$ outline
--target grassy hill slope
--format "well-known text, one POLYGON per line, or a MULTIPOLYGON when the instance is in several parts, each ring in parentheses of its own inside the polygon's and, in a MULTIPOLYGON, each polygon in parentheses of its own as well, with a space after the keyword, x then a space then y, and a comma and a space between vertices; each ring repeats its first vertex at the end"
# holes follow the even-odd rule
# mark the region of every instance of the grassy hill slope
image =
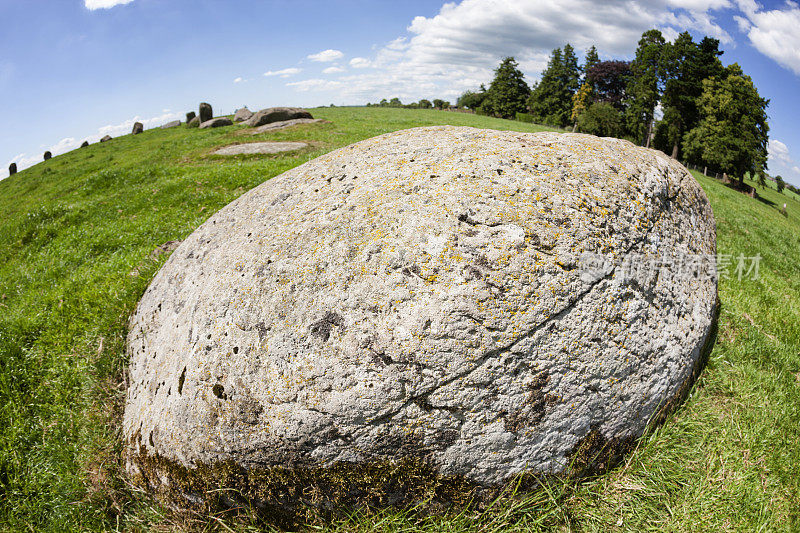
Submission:
MULTIPOLYGON (((151 130, 64 154, 0 182, 0 528, 12 530, 143 529, 172 523, 168 512, 127 486, 119 460, 119 423, 124 397, 124 342, 127 318, 165 257, 152 253, 161 243, 185 238, 210 215, 253 186, 324 152, 385 132, 422 125, 449 124, 523 131, 542 131, 540 126, 471 115, 423 110, 324 108, 312 111, 315 117, 333 121, 250 137, 236 135, 239 128, 151 130), (256 140, 310 140, 312 147, 292 154, 227 158, 209 155, 213 148, 233 141, 256 140)), ((332 529, 395 530, 421 526, 435 532, 481 528, 486 531, 525 530, 566 526, 583 530, 735 530, 800 528, 800 216, 800 202, 771 190, 758 189, 765 201, 752 200, 696 173, 713 204, 718 226, 719 253, 762 257, 759 280, 727 278, 720 283, 722 306, 718 341, 706 369, 687 403, 663 426, 644 438, 625 464, 599 478, 553 486, 515 502, 505 502, 486 514, 421 518, 390 513, 377 517, 357 517, 332 529), (789 218, 777 212, 787 202, 789 218)))

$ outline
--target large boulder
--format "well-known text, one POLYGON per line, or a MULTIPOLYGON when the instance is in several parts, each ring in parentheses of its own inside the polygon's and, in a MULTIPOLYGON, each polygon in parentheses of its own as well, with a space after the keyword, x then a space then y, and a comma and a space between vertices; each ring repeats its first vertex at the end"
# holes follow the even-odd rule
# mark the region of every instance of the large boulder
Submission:
POLYGON ((144 131, 144 127, 142 123, 140 122, 135 122, 133 126, 132 133, 134 135, 140 134, 144 131))
POLYGON ((191 121, 196 117, 196 113, 192 111, 187 113, 186 114, 186 122, 187 124, 191 121))
POLYGON ((45 151, 43 155, 43 160, 46 161, 52 158, 52 155, 50 151, 45 151))
POLYGON ((181 124, 180 120, 174 120, 160 126, 161 129, 168 129, 177 127, 181 124))
POLYGON ((9 176, 13 175, 17 173, 17 164, 15 163, 11 163, 8 168, 9 176))
POLYGON ((313 117, 307 110, 299 108, 283 107, 274 107, 261 110, 255 113, 247 120, 243 123, 251 127, 258 127, 269 123, 297 119, 312 119, 313 117))
POLYGON ((207 122, 213 118, 213 113, 212 106, 207 103, 200 103, 199 108, 199 117, 200 123, 207 122))
POLYGON ((106 142, 111 140, 113 138, 109 135, 104 135, 100 140, 101 143, 106 142))
POLYGON ((366 140, 312 160, 256 187, 211 217, 180 245, 153 280, 131 319, 127 347, 130 363, 124 422, 128 468, 135 481, 181 506, 200 503, 237 506, 247 499, 268 512, 286 512, 302 503, 329 509, 345 504, 411 504, 425 499, 463 501, 491 494, 522 476, 601 470, 620 457, 649 424, 660 419, 690 389, 712 340, 717 302, 715 274, 697 266, 715 254, 715 221, 706 195, 686 169, 661 153, 620 140, 574 134, 501 132, 460 127, 430 127, 401 131, 366 140))
POLYGON ((191 120, 187 122, 186 126, 189 128, 195 128, 200 126, 200 119, 197 115, 191 119, 191 120))
POLYGON ((249 119, 253 116, 253 112, 251 112, 246 106, 236 110, 234 115, 233 122, 241 122, 245 121, 249 119))
POLYGON ((86 141, 83 141, 80 147, 83 148, 87 147, 89 146, 89 142, 85 140, 86 141))
POLYGON ((233 123, 230 118, 224 117, 218 117, 202 123, 198 126, 202 129, 209 128, 213 128, 232 125, 233 123))

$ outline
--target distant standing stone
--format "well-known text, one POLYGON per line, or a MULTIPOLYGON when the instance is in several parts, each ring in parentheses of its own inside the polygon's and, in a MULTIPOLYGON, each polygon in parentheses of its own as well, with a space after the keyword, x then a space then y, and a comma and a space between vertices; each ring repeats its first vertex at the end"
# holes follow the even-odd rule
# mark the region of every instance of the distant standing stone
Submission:
POLYGON ((81 148, 84 148, 89 146, 89 142, 88 141, 84 141, 81 145, 81 148))
POLYGON ((199 107, 199 116, 201 124, 210 120, 213 118, 213 113, 212 106, 207 103, 201 103, 199 107))
POLYGON ((132 134, 137 135, 135 134, 139 134, 143 132, 143 124, 139 122, 136 122, 133 127, 132 134))
POLYGON ((182 123, 178 120, 176 120, 167 123, 161 126, 161 129, 167 129, 176 127, 180 125, 182 123))
POLYGON ((245 121, 249 119, 254 115, 246 106, 237 110, 236 111, 233 120, 235 122, 241 122, 245 121))
POLYGON ((219 118, 214 118, 207 121, 201 123, 199 126, 202 129, 209 128, 213 128, 232 125, 233 123, 230 118, 224 117, 217 117, 219 118))
POLYGON ((196 113, 192 111, 187 113, 186 114, 186 122, 187 124, 193 120, 196 116, 196 113))
POLYGON ((314 117, 306 110, 301 108, 279 107, 274 107, 261 110, 255 113, 249 120, 245 121, 245 124, 252 127, 258 127, 269 123, 297 119, 311 119, 314 117))
POLYGON ((16 163, 11 163, 9 166, 9 176, 13 175, 17 173, 17 167, 16 163))
POLYGON ((43 156, 44 161, 51 159, 52 155, 50 151, 46 151, 43 156))
POLYGON ((109 135, 105 135, 104 137, 100 139, 100 143, 109 141, 113 138, 109 135))

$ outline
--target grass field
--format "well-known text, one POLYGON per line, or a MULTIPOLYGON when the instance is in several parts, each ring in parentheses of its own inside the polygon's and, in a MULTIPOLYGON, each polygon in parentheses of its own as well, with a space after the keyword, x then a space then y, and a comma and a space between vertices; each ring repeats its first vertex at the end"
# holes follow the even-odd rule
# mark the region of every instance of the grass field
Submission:
MULTIPOLYGON (((18 531, 197 529, 250 529, 252 524, 217 516, 205 521, 176 517, 127 485, 120 463, 119 424, 124 393, 124 342, 127 318, 164 258, 150 255, 163 242, 185 238, 210 215, 247 190, 269 178, 332 149, 385 132, 421 125, 450 124, 523 131, 541 131, 537 125, 448 112, 373 108, 324 108, 311 111, 332 123, 303 126, 245 139, 309 140, 313 147, 290 155, 223 157, 209 156, 210 149, 239 139, 238 128, 153 130, 72 151, 0 182, 0 529, 18 531)), ((722 306, 718 339, 705 370, 686 403, 658 429, 644 437, 625 463, 597 478, 553 485, 534 493, 504 500, 483 514, 468 512, 426 518, 398 512, 354 516, 344 523, 320 526, 333 531, 456 531, 469 530, 492 531, 785 531, 800 529, 800 202, 772 189, 758 189, 764 200, 753 200, 695 172, 711 201, 717 220, 719 253, 761 257, 759 280, 726 278, 719 284, 722 306), (788 218, 777 211, 783 203, 788 203, 788 218)))

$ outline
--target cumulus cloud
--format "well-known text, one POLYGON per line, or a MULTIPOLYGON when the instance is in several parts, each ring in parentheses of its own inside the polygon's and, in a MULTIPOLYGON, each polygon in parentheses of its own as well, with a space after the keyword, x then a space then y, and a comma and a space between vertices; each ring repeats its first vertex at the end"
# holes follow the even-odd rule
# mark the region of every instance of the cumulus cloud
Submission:
POLYGON ((340 59, 345 56, 341 51, 332 49, 329 49, 313 54, 307 56, 310 60, 318 62, 331 62, 340 59))
POLYGON ((296 88, 299 91, 305 92, 314 90, 317 91, 336 89, 342 86, 342 82, 322 79, 310 79, 301 81, 286 83, 287 86, 296 88))
POLYGON ((276 71, 268 71, 264 73, 264 76, 270 77, 271 76, 278 76, 284 78, 291 77, 289 76, 295 75, 301 72, 301 68, 291 67, 280 70, 276 71))
POLYGON ((768 166, 772 175, 782 175, 786 180, 800 186, 800 167, 791 155, 789 147, 782 141, 775 139, 770 139, 768 147, 768 166))
POLYGON ((371 62, 367 59, 362 57, 356 57, 351 59, 349 63, 352 68, 366 68, 371 66, 371 62))
POLYGON ((345 69, 341 67, 337 66, 330 66, 332 67, 325 68, 323 71, 324 74, 332 74, 345 72, 345 69))
POLYGON ((102 126, 93 134, 80 138, 70 137, 62 139, 53 145, 42 149, 40 153, 30 155, 26 153, 19 154, 7 162, 4 169, 0 169, 0 180, 8 176, 7 166, 17 162, 18 170, 22 170, 42 161, 44 152, 49 150, 54 157, 78 148, 85 139, 92 144, 97 142, 106 135, 114 137, 131 133, 134 123, 141 122, 145 128, 156 127, 173 120, 178 119, 180 115, 165 109, 161 115, 145 118, 137 116, 120 123, 102 126))
POLYGON ((792 1, 787 1, 782 9, 765 10, 753 0, 739 0, 739 6, 745 16, 736 16, 740 30, 746 34, 751 44, 762 53, 796 74, 800 76, 800 4, 792 1))
POLYGON ((90 10, 107 9, 120 5, 129 4, 134 0, 85 0, 84 4, 86 8, 90 10))

